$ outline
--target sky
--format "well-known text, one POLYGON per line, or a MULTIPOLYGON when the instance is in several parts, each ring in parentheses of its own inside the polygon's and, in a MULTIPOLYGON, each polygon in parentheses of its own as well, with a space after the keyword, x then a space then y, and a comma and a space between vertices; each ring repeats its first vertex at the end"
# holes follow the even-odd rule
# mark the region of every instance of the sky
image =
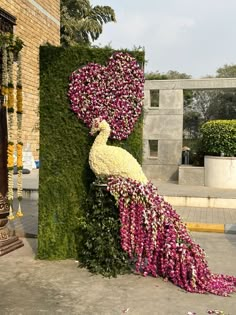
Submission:
POLYGON ((158 71, 164 73, 170 70, 174 70, 186 73, 190 75, 194 78, 199 78, 209 75, 215 75, 218 68, 228 64, 236 64, 236 0, 148 0, 144 1, 138 0, 90 0, 91 6, 100 5, 107 5, 113 8, 116 14, 117 23, 108 23, 104 25, 103 32, 101 36, 93 44, 100 46, 109 45, 115 49, 127 48, 130 49, 141 46, 145 48, 145 58, 147 61, 145 72, 154 72, 158 71))

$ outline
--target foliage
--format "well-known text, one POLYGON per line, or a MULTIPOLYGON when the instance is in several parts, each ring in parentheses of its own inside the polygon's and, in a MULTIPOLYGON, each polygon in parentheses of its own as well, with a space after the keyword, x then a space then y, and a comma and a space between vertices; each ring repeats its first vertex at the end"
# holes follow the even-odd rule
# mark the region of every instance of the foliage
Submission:
POLYGON ((90 1, 88 0, 61 0, 61 41, 62 45, 66 45, 85 44, 89 45, 93 41, 97 39, 102 32, 104 23, 112 22, 116 22, 115 16, 115 12, 111 7, 107 6, 91 6, 90 1))
POLYGON ((23 48, 24 44, 22 40, 18 37, 10 33, 0 33, 0 48, 5 47, 3 46, 7 47, 7 49, 12 51, 17 54, 23 48))
POLYGON ((150 72, 145 74, 145 79, 148 80, 167 80, 168 78, 166 74, 162 74, 158 72, 150 72))
POLYGON ((230 64, 232 65, 225 64, 224 66, 217 69, 216 74, 217 72, 217 77, 220 78, 232 78, 236 77, 236 65, 234 64, 230 64))
POLYGON ((94 119, 99 118, 106 120, 109 124, 111 128, 111 138, 120 140, 125 139, 132 133, 135 124, 142 111, 143 102, 144 78, 143 72, 133 57, 126 53, 118 52, 111 55, 105 68, 99 64, 91 63, 73 72, 71 76, 69 91, 68 95, 71 101, 71 108, 76 113, 78 118, 82 120, 90 129, 94 119))
POLYGON ((194 91, 193 92, 193 99, 188 109, 191 111, 193 111, 199 113, 200 118, 202 122, 206 122, 206 121, 210 120, 211 116, 209 109, 210 104, 213 98, 215 98, 218 91, 214 90, 196 90, 194 91))
POLYGON ((187 111, 184 113, 183 122, 183 129, 188 132, 188 137, 193 138, 195 138, 198 134, 198 128, 201 121, 200 114, 196 111, 187 111))
POLYGON ((201 134, 201 143, 203 152, 207 155, 219 155, 223 154, 226 156, 236 156, 236 120, 212 120, 214 121, 209 121, 202 125, 200 130, 201 134))
POLYGON ((226 91, 218 91, 214 93, 212 98, 211 99, 208 109, 208 117, 210 117, 210 119, 236 119, 236 90, 228 90, 226 91))
POLYGON ((173 70, 169 70, 168 72, 164 73, 160 73, 159 71, 155 72, 150 72, 145 74, 145 78, 148 80, 166 80, 183 79, 191 79, 191 75, 189 75, 185 73, 181 73, 177 71, 173 70))
MULTIPOLYGON (((199 112, 201 116, 202 122, 205 122, 209 120, 224 119, 236 119, 236 89, 228 89, 226 90, 212 90, 198 91, 194 91, 192 104, 190 104, 191 110, 199 112)), ((227 64, 222 67, 218 68, 216 72, 217 73, 216 78, 236 78, 236 65, 232 64, 233 65, 227 65, 227 64)))
MULTIPOLYGON (((90 184, 94 180, 94 176, 90 170, 88 163, 89 152, 93 139, 89 134, 89 129, 77 119, 75 115, 70 109, 69 102, 67 95, 70 74, 76 69, 85 65, 90 62, 95 62, 104 65, 113 52, 111 49, 76 47, 65 48, 61 47, 46 46, 40 48, 40 159, 41 165, 39 175, 40 179, 39 192, 39 221, 38 244, 38 257, 42 259, 63 259, 76 256, 76 242, 75 237, 78 225, 78 221, 86 207, 86 200, 90 184)), ((134 131, 128 139, 119 144, 124 147, 140 161, 142 156, 142 118, 139 119, 134 131)), ((144 61, 144 52, 129 52, 141 65, 144 61)))
POLYGON ((78 238, 78 259, 80 263, 80 267, 87 267, 91 272, 98 273, 108 277, 129 272, 131 268, 129 262, 127 253, 122 250, 120 240, 120 227, 119 212, 115 204, 115 200, 106 189, 106 187, 99 185, 100 181, 98 179, 91 187, 88 197, 86 211, 79 221, 78 232, 77 234, 78 238))

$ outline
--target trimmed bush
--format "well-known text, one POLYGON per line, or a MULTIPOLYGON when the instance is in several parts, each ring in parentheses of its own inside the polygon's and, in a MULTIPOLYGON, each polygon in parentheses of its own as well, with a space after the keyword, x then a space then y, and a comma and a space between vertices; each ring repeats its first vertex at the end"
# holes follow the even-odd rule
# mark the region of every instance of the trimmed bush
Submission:
MULTIPOLYGON (((75 47, 67 48, 48 46, 43 46, 40 51, 40 135, 39 210, 38 245, 38 259, 63 259, 77 257, 77 237, 79 220, 86 213, 87 205, 86 201, 90 185, 95 178, 89 167, 88 160, 89 151, 94 139, 89 135, 89 131, 85 125, 77 119, 74 113, 70 110, 69 101, 67 97, 69 77, 74 70, 85 65, 90 62, 95 62, 104 65, 114 51, 109 48, 105 49, 101 48, 75 47)), ((142 116, 135 127, 134 131, 127 140, 120 142, 114 140, 110 143, 126 148, 140 163, 142 159, 142 116)), ((144 53, 139 51, 130 52, 140 64, 144 64, 144 53)))
POLYGON ((236 120, 212 120, 214 121, 209 121, 202 125, 200 130, 201 134, 201 148, 202 152, 206 155, 220 155, 224 154, 226 156, 236 156, 236 120))

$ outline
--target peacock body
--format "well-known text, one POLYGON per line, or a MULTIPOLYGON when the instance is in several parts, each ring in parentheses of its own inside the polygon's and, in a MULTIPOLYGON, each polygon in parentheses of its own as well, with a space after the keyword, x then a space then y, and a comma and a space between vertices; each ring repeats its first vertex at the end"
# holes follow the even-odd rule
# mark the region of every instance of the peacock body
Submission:
POLYGON ((147 178, 144 174, 140 165, 137 161, 130 153, 123 149, 118 147, 107 145, 107 141, 109 137, 110 133, 110 128, 108 123, 104 120, 100 122, 99 120, 95 120, 92 127, 91 134, 99 131, 99 135, 96 138, 94 142, 90 151, 89 157, 89 161, 90 167, 97 176, 121 176, 126 178, 130 178, 144 184, 148 182, 147 178))

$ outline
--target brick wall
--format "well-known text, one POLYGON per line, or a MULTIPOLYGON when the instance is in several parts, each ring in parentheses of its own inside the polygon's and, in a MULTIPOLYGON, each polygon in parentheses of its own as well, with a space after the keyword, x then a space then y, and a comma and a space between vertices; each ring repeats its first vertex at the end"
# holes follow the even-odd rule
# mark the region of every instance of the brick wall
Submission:
POLYGON ((55 45, 60 45, 60 27, 59 23, 60 19, 60 0, 1 0, 0 7, 12 15, 16 17, 16 26, 14 26, 14 34, 20 37, 23 41, 25 45, 22 52, 22 79, 24 104, 23 129, 23 140, 24 144, 29 143, 35 159, 37 159, 39 154, 38 150, 39 144, 39 133, 38 129, 39 123, 38 111, 39 99, 39 46, 48 42, 49 43, 55 45))

